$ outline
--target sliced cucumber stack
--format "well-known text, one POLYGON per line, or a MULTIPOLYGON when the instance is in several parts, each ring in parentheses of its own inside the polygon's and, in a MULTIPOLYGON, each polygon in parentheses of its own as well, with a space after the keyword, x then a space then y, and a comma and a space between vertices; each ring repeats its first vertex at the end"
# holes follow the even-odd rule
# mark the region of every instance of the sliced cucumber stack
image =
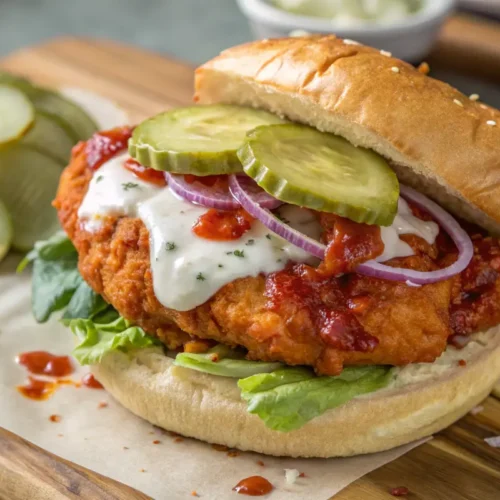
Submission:
POLYGON ((372 151, 356 147, 343 138, 302 125, 286 124, 259 127, 249 133, 243 145, 238 151, 238 156, 246 173, 251 177, 267 192, 282 201, 320 211, 334 213, 357 222, 386 226, 392 223, 397 212, 397 204, 399 196, 399 184, 395 174, 384 159, 372 151))
POLYGON ((13 230, 11 218, 9 213, 4 203, 0 199, 0 262, 5 257, 10 247, 12 240, 13 234, 13 230))
POLYGON ((59 162, 62 166, 66 166, 70 160, 71 150, 75 143, 72 135, 68 132, 64 123, 58 116, 41 111, 37 111, 35 117, 35 123, 33 127, 21 141, 22 145, 30 146, 43 152, 48 156, 52 157, 59 162))
POLYGON ((26 79, 4 72, 0 72, 0 84, 8 85, 16 88, 26 95, 30 100, 37 111, 57 116, 64 125, 65 130, 72 138, 74 142, 88 139, 97 129, 96 123, 90 116, 77 105, 62 96, 56 92, 33 85, 26 79))
POLYGON ((21 138, 30 128, 33 124, 35 119, 35 109, 30 101, 23 92, 13 86, 0 84, 0 147, 8 144, 21 138))
POLYGON ((236 154, 237 149, 241 146, 248 131, 262 125, 285 123, 279 117, 264 111, 230 105, 209 105, 180 108, 160 114, 141 123, 135 130, 129 144, 129 153, 138 161, 147 167, 181 174, 208 175, 233 173, 241 171, 241 165, 236 154))
POLYGON ((2 152, 0 156, 0 196, 11 215, 14 230, 12 245, 16 250, 26 251, 32 248, 35 242, 40 239, 45 239, 54 233, 59 227, 56 210, 50 205, 56 193, 61 171, 61 166, 56 160, 33 148, 23 145, 17 145, 2 152))

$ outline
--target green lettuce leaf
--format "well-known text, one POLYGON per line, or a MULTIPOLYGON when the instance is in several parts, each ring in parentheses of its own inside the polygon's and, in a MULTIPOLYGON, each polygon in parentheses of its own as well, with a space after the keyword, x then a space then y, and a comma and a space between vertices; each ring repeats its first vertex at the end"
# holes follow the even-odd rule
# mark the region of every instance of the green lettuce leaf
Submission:
POLYGON ((258 374, 238 381, 238 385, 241 390, 241 395, 248 405, 248 411, 259 416, 270 429, 286 432, 299 428, 314 418, 319 416, 328 410, 339 406, 360 395, 372 392, 386 386, 391 379, 391 368, 382 366, 346 367, 341 374, 335 377, 315 376, 311 370, 304 368, 283 368, 267 374, 258 374))
POLYGON ((67 257, 56 261, 51 260, 35 259, 33 267, 32 292, 32 309, 36 320, 41 323, 46 322, 52 313, 62 309, 68 305, 75 292, 83 281, 77 267, 77 257, 71 257, 67 257))
POLYGON ((33 248, 18 265, 17 272, 20 273, 26 268, 28 264, 40 258, 40 259, 54 261, 61 259, 65 259, 69 256, 76 256, 77 254, 76 250, 70 239, 66 235, 63 231, 60 231, 47 240, 36 242, 33 248))
POLYGON ((110 307, 103 298, 92 289, 86 282, 82 281, 74 293, 63 315, 62 319, 94 319, 96 315, 105 311, 110 307))
POLYGON ((78 361, 82 365, 99 363, 105 354, 115 350, 119 350, 126 351, 130 349, 136 349, 149 347, 160 344, 157 340, 146 334, 142 328, 132 325, 122 317, 118 317, 115 321, 106 324, 96 323, 88 319, 80 319, 64 320, 65 324, 69 326, 80 342, 74 350, 72 354, 78 361))
POLYGON ((214 375, 236 378, 242 378, 249 377, 256 374, 271 372, 283 366, 281 363, 269 362, 250 361, 243 359, 243 355, 239 356, 238 352, 220 344, 204 354, 186 353, 178 353, 174 362, 175 365, 214 375), (217 355, 217 361, 213 361, 214 355, 217 355))

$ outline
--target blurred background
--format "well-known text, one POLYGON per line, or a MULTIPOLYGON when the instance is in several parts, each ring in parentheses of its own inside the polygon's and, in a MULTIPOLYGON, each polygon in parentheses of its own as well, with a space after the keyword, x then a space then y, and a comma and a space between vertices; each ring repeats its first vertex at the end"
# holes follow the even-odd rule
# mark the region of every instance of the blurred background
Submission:
MULTIPOLYGON (((275 20, 283 14, 299 17, 303 15, 313 16, 328 29, 338 32, 340 28, 348 33, 360 30, 356 18, 376 18, 372 24, 382 23, 386 26, 404 24, 407 20, 405 14, 406 9, 426 10, 426 5, 434 6, 439 10, 442 4, 453 4, 452 0, 212 0, 0 0, 0 57, 20 47, 36 43, 50 37, 69 34, 109 38, 135 44, 150 49, 164 52, 197 65, 212 57, 225 48, 251 39, 255 33, 268 36, 286 34, 296 28, 304 28, 304 23, 299 20, 292 21, 288 24, 275 20), (274 11, 258 11, 259 3, 278 8, 274 11), (248 20, 252 23, 253 32, 249 25, 248 20)), ((500 18, 500 0, 462 0, 457 7, 500 18)), ((398 34, 399 43, 405 43, 404 31, 398 34)), ((421 41, 429 34, 424 31, 419 36, 421 41)))
POLYGON ((500 70, 495 59, 500 53, 500 0, 83 0, 0 0, 0 58, 21 47, 38 43, 48 38, 64 35, 102 37, 126 42, 169 55, 197 66, 226 48, 258 37, 269 37, 308 32, 331 32, 376 46, 414 63, 421 62, 435 46, 438 36, 446 38, 446 46, 436 54, 433 74, 450 81, 465 92, 478 93, 487 101, 500 107, 500 91, 497 84, 490 84, 491 76, 500 78, 500 70), (443 31, 443 23, 457 12, 467 15, 467 23, 456 22, 443 31), (469 64, 475 57, 474 78, 470 78, 469 64), (456 59, 458 53, 463 62, 455 60, 453 65, 448 65, 447 60, 456 59), (463 66, 463 71, 456 73, 457 66, 463 66))

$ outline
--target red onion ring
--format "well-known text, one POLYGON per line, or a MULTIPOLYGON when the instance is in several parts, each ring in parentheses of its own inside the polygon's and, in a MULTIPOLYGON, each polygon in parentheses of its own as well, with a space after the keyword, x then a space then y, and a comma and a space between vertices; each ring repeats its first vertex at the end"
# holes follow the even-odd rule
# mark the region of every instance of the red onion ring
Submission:
MULTIPOLYGON (((357 267, 356 272, 365 275, 393 281, 407 282, 413 286, 445 280, 463 271, 471 261, 474 251, 471 239, 451 215, 425 196, 406 186, 400 186, 401 193, 404 198, 409 200, 432 215, 453 240, 459 251, 459 256, 456 262, 444 269, 430 272, 423 272, 387 266, 374 261, 369 261, 357 267)), ((255 203, 247 192, 237 176, 231 175, 229 181, 230 190, 234 197, 251 215, 260 220, 266 227, 291 243, 319 258, 324 259, 326 246, 317 241, 310 238, 285 224, 268 211, 255 203)))
POLYGON ((176 175, 166 172, 165 175, 168 185, 173 192, 182 198, 192 203, 204 206, 204 207, 225 210, 233 210, 239 208, 239 203, 232 197, 230 193, 225 193, 214 189, 201 183, 197 182, 190 184, 185 180, 183 175, 176 175))
MULTIPOLYGON (((189 183, 185 180, 183 175, 176 175, 166 172, 165 175, 169 186, 175 194, 188 201, 208 208, 212 208, 224 210, 232 210, 240 208, 240 204, 230 193, 226 193, 205 185, 199 182, 189 183)), ((283 203, 270 195, 260 188, 252 179, 247 176, 239 176, 240 183, 242 184, 253 202, 265 208, 273 209, 278 207, 283 203)))
POLYGON ((425 272, 387 266, 374 261, 370 261, 362 264, 356 268, 356 272, 365 275, 385 279, 399 281, 410 281, 411 283, 420 285, 432 283, 448 279, 462 272, 469 264, 474 254, 474 249, 473 244, 469 236, 452 216, 434 202, 422 194, 407 186, 400 185, 400 191, 402 196, 430 214, 449 235, 452 239, 459 251, 459 257, 452 265, 440 270, 425 272))
POLYGON ((231 175, 229 178, 229 188, 231 193, 234 197, 248 213, 257 219, 269 229, 289 242, 323 260, 326 248, 324 245, 296 230, 281 221, 268 210, 264 208, 255 202, 245 188, 245 184, 242 180, 242 176, 231 175))

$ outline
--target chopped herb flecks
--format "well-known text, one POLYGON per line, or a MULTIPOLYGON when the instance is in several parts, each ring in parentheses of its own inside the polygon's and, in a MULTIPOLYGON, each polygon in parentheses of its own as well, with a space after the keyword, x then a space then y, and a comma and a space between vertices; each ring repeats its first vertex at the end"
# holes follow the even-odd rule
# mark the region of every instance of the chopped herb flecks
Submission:
POLYGON ((176 244, 173 242, 167 242, 166 245, 166 249, 167 251, 171 251, 176 249, 176 244))
POLYGON ((244 258, 245 257, 244 252, 243 250, 235 250, 234 253, 235 256, 240 258, 244 258))
POLYGON ((200 271, 196 277, 197 280, 201 281, 205 281, 206 279, 206 278, 200 271))
POLYGON ((255 242, 255 240, 253 239, 249 239, 246 244, 248 246, 252 246, 255 242))
POLYGON ((99 175, 96 179, 96 183, 98 183, 103 180, 104 176, 103 178, 103 175, 99 175))
POLYGON ((140 184, 129 182, 125 183, 122 183, 122 188, 126 191, 130 190, 128 189, 138 188, 140 184))
POLYGON ((271 239, 271 235, 270 234, 266 234, 266 238, 270 240, 271 239))
POLYGON ((279 260, 278 258, 276 262, 281 263, 279 262, 283 262, 282 261, 281 257, 279 260))
POLYGON ((221 268, 225 267, 221 264, 218 264, 219 269, 220 268, 221 268))
POLYGON ((227 252, 226 251, 226 255, 231 255, 234 253, 231 251, 227 252))

